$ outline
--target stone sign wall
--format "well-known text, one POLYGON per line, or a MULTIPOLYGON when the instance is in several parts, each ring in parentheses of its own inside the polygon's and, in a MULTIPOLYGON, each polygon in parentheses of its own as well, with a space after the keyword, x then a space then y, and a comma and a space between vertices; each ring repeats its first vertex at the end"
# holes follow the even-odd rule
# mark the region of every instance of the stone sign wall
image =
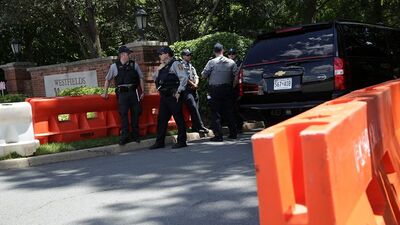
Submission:
POLYGON ((102 87, 104 84, 104 79, 108 71, 109 67, 116 59, 115 55, 114 57, 110 57, 93 59, 78 61, 70 63, 59 64, 47 66, 27 68, 27 70, 31 75, 31 79, 33 95, 35 97, 40 97, 45 96, 50 97, 55 96, 60 91, 69 87, 87 86, 96 87, 102 87))
POLYGON ((96 70, 91 70, 93 71, 88 71, 69 73, 53 75, 44 76, 44 83, 45 87, 46 97, 51 97, 58 96, 59 92, 65 89, 69 88, 85 86, 90 87, 98 87, 97 75, 96 70))

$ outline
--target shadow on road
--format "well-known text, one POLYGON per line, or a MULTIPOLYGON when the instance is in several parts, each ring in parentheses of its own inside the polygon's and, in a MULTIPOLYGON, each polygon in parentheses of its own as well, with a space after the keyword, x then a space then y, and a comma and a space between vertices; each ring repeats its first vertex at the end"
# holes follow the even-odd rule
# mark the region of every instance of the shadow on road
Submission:
MULTIPOLYGON (((0 192, 14 191, 26 194, 29 201, 29 193, 39 190, 55 191, 83 187, 84 191, 66 195, 69 200, 74 201, 93 198, 89 204, 82 200, 81 207, 92 207, 101 212, 72 220, 74 224, 92 225, 107 224, 175 224, 241 224, 258 224, 258 205, 256 193, 255 178, 250 138, 251 133, 243 134, 239 141, 226 141, 222 143, 213 143, 206 141, 191 142, 188 148, 173 150, 169 148, 154 150, 144 150, 112 156, 61 163, 19 170, 0 171, 0 192), (97 195, 108 196, 104 203, 96 202, 97 195)), ((56 195, 51 202, 43 201, 43 207, 50 207, 51 203, 60 199, 56 195)))

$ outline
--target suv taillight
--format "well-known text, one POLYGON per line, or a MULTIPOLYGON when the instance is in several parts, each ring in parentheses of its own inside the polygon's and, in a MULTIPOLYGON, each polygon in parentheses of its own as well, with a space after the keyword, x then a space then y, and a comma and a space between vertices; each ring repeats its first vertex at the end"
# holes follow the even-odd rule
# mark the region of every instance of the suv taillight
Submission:
POLYGON ((334 60, 334 74, 335 90, 346 90, 345 79, 344 60, 338 57, 335 57, 334 60))
POLYGON ((239 93, 239 96, 243 96, 243 69, 240 69, 238 76, 239 93))

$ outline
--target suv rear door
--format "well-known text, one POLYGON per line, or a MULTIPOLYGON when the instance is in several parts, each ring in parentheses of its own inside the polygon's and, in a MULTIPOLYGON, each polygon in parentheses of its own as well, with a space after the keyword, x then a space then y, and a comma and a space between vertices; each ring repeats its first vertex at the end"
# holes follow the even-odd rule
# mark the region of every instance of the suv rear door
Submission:
POLYGON ((353 90, 362 88, 386 81, 397 77, 398 71, 396 72, 398 65, 395 54, 397 48, 395 46, 398 42, 398 40, 393 40, 393 35, 396 35, 395 30, 380 26, 346 22, 341 22, 337 24, 338 36, 341 44, 339 50, 340 54, 343 55, 346 62, 347 67, 346 69, 349 75, 349 86, 353 90))
POLYGON ((263 104, 258 107, 271 108, 309 107, 325 100, 332 98, 332 93, 334 89, 334 72, 335 40, 334 25, 330 24, 317 25, 294 28, 275 32, 267 35, 256 42, 249 51, 243 63, 242 72, 241 107, 247 107, 244 105, 263 104))

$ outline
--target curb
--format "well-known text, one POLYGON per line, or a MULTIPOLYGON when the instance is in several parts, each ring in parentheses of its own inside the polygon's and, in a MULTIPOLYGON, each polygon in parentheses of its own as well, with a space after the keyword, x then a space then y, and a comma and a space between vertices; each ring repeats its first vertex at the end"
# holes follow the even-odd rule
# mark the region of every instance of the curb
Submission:
MULTIPOLYGON (((156 142, 154 137, 150 139, 143 140, 139 143, 133 142, 128 143, 123 146, 117 144, 86 149, 58 153, 46 155, 36 156, 24 158, 5 160, 0 161, 0 170, 13 169, 24 168, 43 165, 47 164, 83 159, 104 156, 115 155, 120 153, 140 150, 144 150, 149 147, 156 142)), ((213 136, 211 129, 209 134, 187 133, 187 141, 189 142, 197 140, 205 139, 213 136)), ((257 128, 263 127, 263 123, 245 123, 244 128, 246 130, 251 130, 257 128)), ((167 136, 165 140, 165 144, 168 145, 176 142, 177 135, 167 136)))

